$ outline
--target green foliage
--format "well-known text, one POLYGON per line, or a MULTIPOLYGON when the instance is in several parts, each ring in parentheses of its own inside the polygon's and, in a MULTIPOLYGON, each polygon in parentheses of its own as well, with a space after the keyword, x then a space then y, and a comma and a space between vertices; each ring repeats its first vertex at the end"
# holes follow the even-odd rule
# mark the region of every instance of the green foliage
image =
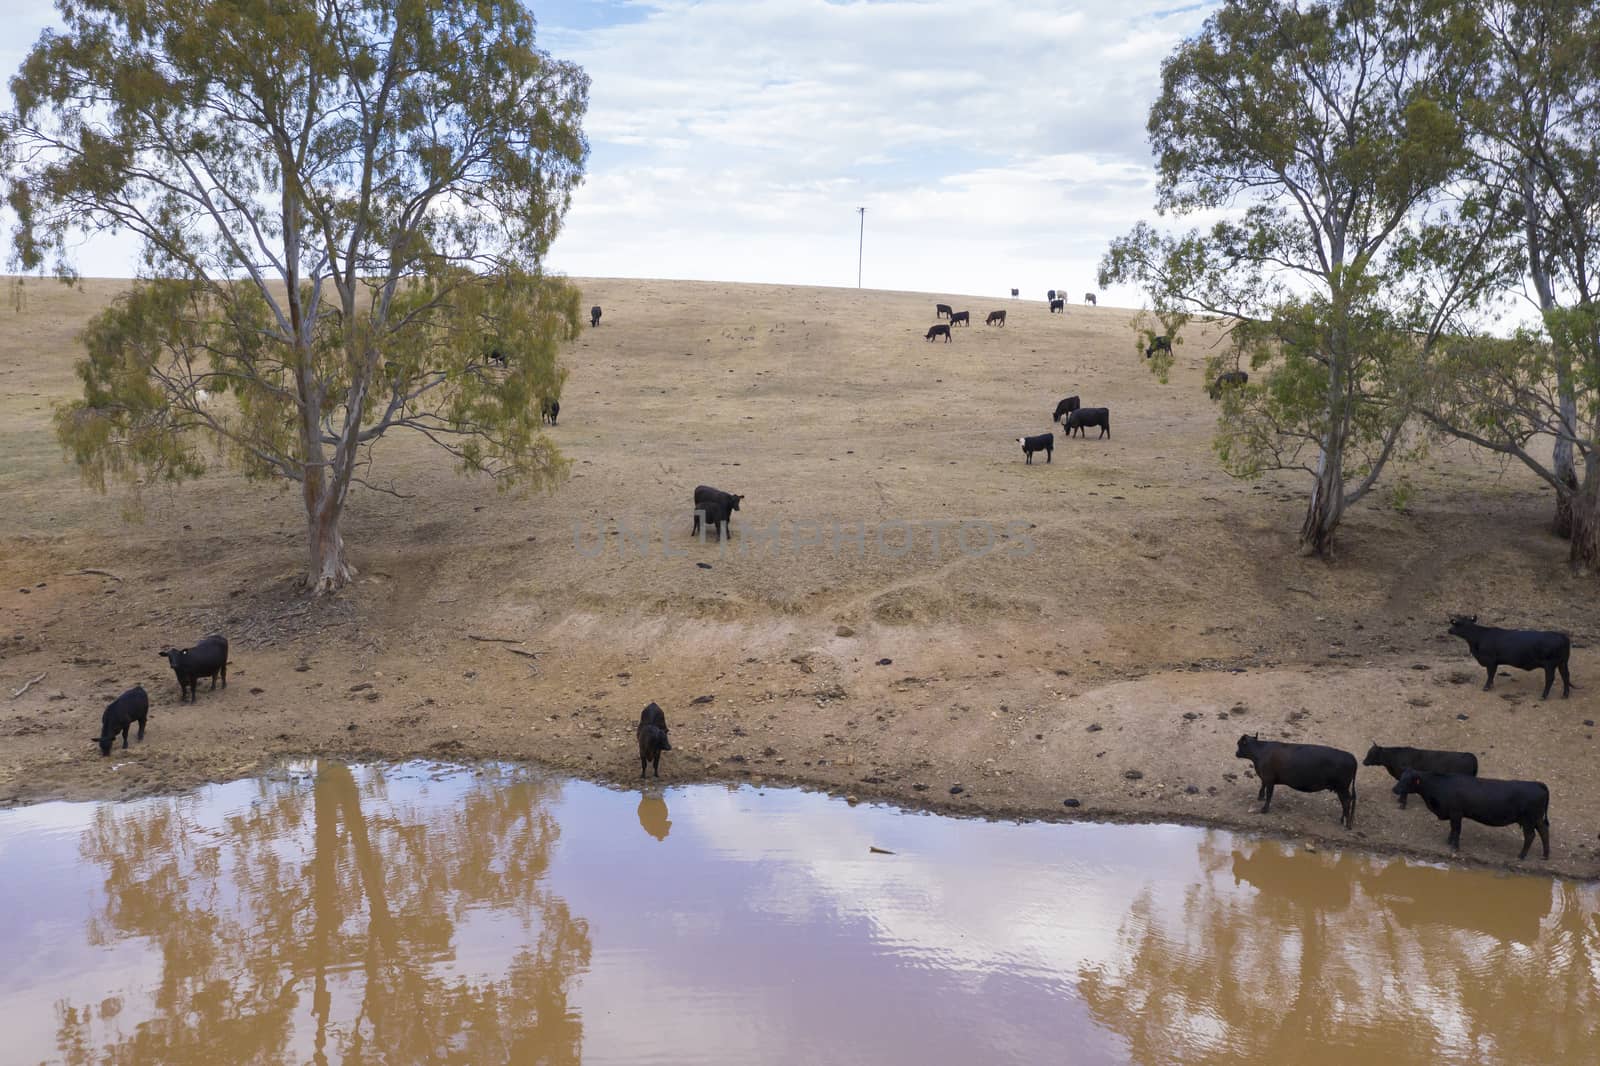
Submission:
MULTIPOLYGON (((142 241, 144 282, 94 322, 85 335, 84 396, 56 414, 60 439, 89 481, 103 488, 108 477, 180 479, 201 473, 206 442, 249 476, 286 478, 303 484, 309 522, 338 554, 337 521, 351 482, 364 482, 373 442, 390 430, 411 430, 444 447, 468 471, 490 473, 503 485, 548 486, 565 469, 556 448, 539 430, 539 401, 561 389, 560 347, 577 332, 579 294, 540 267, 582 174, 588 80, 580 69, 536 49, 532 14, 512 0, 59 0, 63 30, 45 32, 12 82, 15 110, 0 117, 0 186, 14 215, 12 266, 74 276, 69 253, 81 233, 130 231, 142 241), (485 365, 491 346, 510 357, 504 370, 485 365)), ((349 569, 338 559, 328 570, 341 582, 349 569)))
MULTIPOLYGON (((1483 296, 1487 285, 1447 285, 1443 314, 1420 315, 1423 293, 1410 284, 1420 241, 1436 225, 1438 194, 1468 163, 1464 132, 1456 117, 1463 75, 1438 63, 1428 39, 1418 31, 1428 14, 1424 0, 1333 0, 1327 3, 1229 0, 1162 65, 1162 91, 1148 118, 1151 144, 1158 157, 1158 207, 1163 213, 1211 215, 1209 227, 1170 235, 1144 223, 1112 243, 1101 265, 1100 283, 1137 283, 1173 334, 1194 313, 1220 317, 1230 334, 1232 366, 1250 365, 1252 383, 1221 398, 1216 450, 1226 470, 1246 478, 1271 469, 1301 469, 1315 477, 1305 535, 1314 551, 1326 551, 1343 507, 1368 492, 1387 462, 1406 451, 1405 425, 1415 368, 1454 312, 1483 296)), ((1467 277, 1482 264, 1459 256, 1445 264, 1467 277)), ((1163 382, 1169 367, 1151 361, 1163 382)), ((1223 364, 1208 363, 1208 378, 1223 364)))

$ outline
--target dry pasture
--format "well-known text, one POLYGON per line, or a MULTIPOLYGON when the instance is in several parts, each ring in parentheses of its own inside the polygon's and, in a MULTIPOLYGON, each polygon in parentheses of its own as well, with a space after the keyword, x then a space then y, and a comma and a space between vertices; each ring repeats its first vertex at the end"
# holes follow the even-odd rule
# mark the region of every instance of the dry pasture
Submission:
MULTIPOLYGON (((637 778, 633 728, 646 701, 660 702, 673 729, 662 780, 759 780, 986 815, 1196 820, 1439 857, 1447 829, 1418 805, 1396 811, 1382 770, 1363 769, 1354 835, 1338 828, 1335 798, 1280 791, 1270 816, 1256 816, 1255 783, 1233 753, 1238 733, 1329 743, 1362 754, 1370 741, 1478 751, 1486 776, 1544 779, 1552 788, 1553 860, 1526 866, 1592 877, 1599 866, 1600 790, 1592 773, 1600 690, 1594 579, 1568 576, 1564 545, 1544 532, 1549 499, 1531 475, 1459 448, 1438 448, 1408 473, 1416 489, 1404 513, 1375 498, 1352 511, 1331 564, 1293 553, 1305 483, 1289 474, 1245 483, 1225 476, 1210 449, 1216 413, 1200 375, 1208 337, 1191 332, 1164 387, 1141 365, 1126 309, 936 294, 593 278, 577 282, 605 317, 571 346, 557 438, 573 476, 550 496, 500 495, 415 438, 384 441, 375 474, 414 499, 357 491, 344 530, 362 579, 343 596, 310 603, 294 588, 305 562, 298 497, 218 468, 196 484, 146 487, 139 523, 124 521, 125 495, 91 493, 65 464, 49 428, 50 405, 74 393, 77 331, 127 283, 91 280, 77 290, 31 279, 0 340, 0 738, 0 802, 135 795, 234 776, 289 754, 358 758, 527 759, 624 784, 637 778), (1444 628, 1453 611, 1477 611, 1485 622, 1566 628, 1575 634, 1573 698, 1538 701, 1539 676, 1513 672, 1482 693, 1482 673, 1444 628), (234 642, 229 687, 184 706, 158 648, 220 629, 234 642), (1058 440, 1053 462, 1025 465, 1015 437, 1047 431, 1056 400, 1073 392, 1113 413, 1110 439, 1058 440), (102 760, 89 743, 106 700, 139 681, 153 696, 148 740, 102 760), (690 540, 690 493, 701 482, 746 495, 727 546, 690 540), (923 341, 937 301, 973 312, 950 344, 923 341), (988 553, 960 550, 962 520, 1011 529, 988 553), (1004 307, 1006 327, 984 327, 986 312, 1004 307), (919 527, 906 551, 900 522, 919 527)), ((1514 863, 1520 833, 1469 825, 1463 860, 1514 863)))

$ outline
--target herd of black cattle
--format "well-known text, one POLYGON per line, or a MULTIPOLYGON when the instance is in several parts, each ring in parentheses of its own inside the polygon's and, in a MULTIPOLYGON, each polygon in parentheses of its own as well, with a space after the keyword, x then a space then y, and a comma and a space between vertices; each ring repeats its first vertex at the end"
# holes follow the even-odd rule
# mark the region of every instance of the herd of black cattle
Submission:
MULTIPOLYGON (((1418 794, 1435 817, 1450 822, 1449 847, 1458 850, 1463 819, 1493 826, 1519 825, 1525 837, 1519 859, 1525 859, 1537 832, 1545 859, 1549 858, 1549 788, 1542 782, 1480 778, 1475 754, 1372 744, 1361 765, 1383 767, 1396 782, 1392 790, 1403 809, 1410 794, 1418 794)), ((1340 824, 1353 829, 1357 765, 1354 754, 1323 745, 1270 741, 1244 734, 1237 742, 1236 757, 1250 760, 1259 783, 1262 815, 1270 810, 1274 789, 1280 784, 1300 792, 1334 791, 1341 804, 1340 824)), ((1570 697, 1570 636, 1564 632, 1502 629, 1478 624, 1476 616, 1452 617, 1448 632, 1465 640, 1474 659, 1488 671, 1484 691, 1491 690, 1500 667, 1545 671, 1542 699, 1547 699, 1558 671, 1563 681, 1563 698, 1570 697)), ((181 701, 196 702, 198 680, 206 677, 226 688, 230 646, 224 636, 214 633, 186 649, 165 648, 157 654, 168 661, 178 680, 181 701)), ((102 756, 109 756, 119 732, 126 750, 132 725, 138 724, 137 740, 144 740, 150 705, 148 692, 138 684, 106 705, 97 742, 102 756)), ((730 518, 744 497, 701 484, 694 491, 693 536, 704 528, 716 530, 719 541, 730 532, 730 518)), ((658 778, 661 753, 671 750, 664 711, 653 701, 643 711, 636 731, 642 778, 650 766, 658 778)), ((1099 426, 1102 438, 1110 435, 1109 408, 1083 408, 1077 395, 1059 401, 1051 418, 1072 433, 1099 426)), ((1055 437, 1047 433, 1018 438, 1029 464, 1038 450, 1051 457, 1055 437)), ((951 320, 929 329, 929 340, 940 330, 948 339, 950 324, 969 322, 968 312, 955 312, 946 304, 937 304, 937 313, 951 320)), ((1211 391, 1249 380, 1243 371, 1222 374, 1211 391)), ((544 401, 544 417, 553 424, 560 405, 554 400, 544 401)), ((1145 354, 1171 346, 1167 337, 1157 337, 1145 354)), ((990 313, 988 323, 1004 326, 1005 310, 990 313)), ((598 326, 601 308, 591 308, 591 326, 598 326)), ((1052 312, 1062 302, 1051 290, 1052 312)))
MULTIPOLYGON (((1100 428, 1099 440, 1110 436, 1110 410, 1104 407, 1082 408, 1079 395, 1062 399, 1057 405, 1052 418, 1053 424, 1059 423, 1068 437, 1075 435, 1086 437, 1087 428, 1100 428)), ((925 340, 932 341, 940 337, 950 344, 953 326, 970 324, 970 310, 955 311, 950 304, 936 303, 936 317, 941 320, 926 331, 925 340)), ((1025 462, 1031 465, 1034 453, 1045 452, 1047 463, 1052 462, 1055 437, 1053 431, 1015 438, 1025 456, 1025 462)), ((1220 373, 1207 389, 1211 397, 1215 401, 1225 389, 1248 384, 1248 372, 1239 369, 1220 373)), ((1159 351, 1172 352, 1171 338, 1163 335, 1153 337, 1144 354, 1148 359, 1159 351)), ((1064 312, 1065 295, 1049 289, 1048 296, 1051 313, 1064 312)), ((1007 312, 1003 309, 990 312, 985 319, 985 325, 1005 327, 1007 312)), ((1097 304, 1093 293, 1085 293, 1085 304, 1097 304)), ((1018 295, 1018 290, 1012 289, 1012 296, 1018 295)))
MULTIPOLYGON (((1408 795, 1418 794, 1436 818, 1450 821, 1449 846, 1458 850, 1463 819, 1493 826, 1519 825, 1525 837, 1519 858, 1526 858, 1536 832, 1549 859, 1549 788, 1541 782, 1479 778, 1477 758, 1473 753, 1430 750, 1406 746, 1383 746, 1373 743, 1361 764, 1384 767, 1396 782, 1392 790, 1404 809, 1408 795)), ((1245 734, 1237 740, 1236 757, 1250 760, 1259 783, 1258 798, 1264 801, 1260 814, 1269 813, 1275 788, 1280 785, 1302 792, 1334 791, 1341 804, 1340 824, 1351 830, 1355 813, 1357 761, 1352 753, 1322 745, 1269 741, 1245 734)), ((1490 690, 1500 667, 1545 671, 1543 698, 1548 698, 1557 671, 1563 680, 1563 698, 1570 696, 1570 636, 1564 632, 1502 629, 1478 624, 1476 616, 1452 618, 1448 633, 1466 640, 1473 658, 1488 671, 1484 690, 1490 690)), ((197 680, 210 677, 212 690, 226 686, 229 646, 225 636, 211 634, 187 649, 164 649, 158 654, 169 662, 179 684, 181 700, 197 701, 197 680)), ((114 699, 103 712, 101 734, 94 738, 103 757, 109 755, 119 732, 126 750, 132 725, 138 725, 137 740, 144 740, 150 702, 144 686, 135 686, 114 699)), ((658 778, 661 753, 671 750, 664 711, 653 701, 643 711, 636 731, 642 778, 650 766, 658 778)), ((721 501, 716 490, 701 486, 696 493, 697 523, 702 514, 726 528, 727 510, 737 509, 739 497, 721 501)))
MULTIPOLYGON (((1549 788, 1542 782, 1479 778, 1477 757, 1471 753, 1382 746, 1373 743, 1361 764, 1384 767, 1396 782, 1392 790, 1404 809, 1408 795, 1418 794, 1435 817, 1450 822, 1449 847, 1458 850, 1463 819, 1493 826, 1519 825, 1525 837, 1519 859, 1526 857, 1537 832, 1545 859, 1549 858, 1549 788)), ((1340 824, 1353 829, 1357 765, 1354 754, 1324 745, 1264 741, 1246 734, 1238 739, 1236 757, 1250 760, 1260 784, 1258 798, 1265 801, 1260 813, 1269 812, 1274 788, 1280 784, 1302 792, 1335 791, 1341 805, 1340 824)), ((1572 687, 1569 674, 1570 636, 1563 632, 1502 629, 1478 624, 1476 616, 1452 618, 1448 633, 1466 640, 1473 658, 1488 671, 1484 691, 1490 690, 1500 666, 1546 672, 1542 698, 1547 698, 1558 670, 1566 699, 1572 687)))

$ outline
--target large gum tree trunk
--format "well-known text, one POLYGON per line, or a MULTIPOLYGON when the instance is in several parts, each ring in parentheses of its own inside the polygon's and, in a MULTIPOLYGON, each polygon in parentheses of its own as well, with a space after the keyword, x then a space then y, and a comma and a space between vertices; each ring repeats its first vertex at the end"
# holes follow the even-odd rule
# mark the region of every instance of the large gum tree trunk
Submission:
POLYGON ((311 565, 306 584, 315 595, 323 595, 337 591, 352 581, 358 572, 347 560, 339 524, 342 507, 319 507, 312 510, 308 516, 308 530, 311 565))
POLYGON ((1342 443, 1335 440, 1325 441, 1318 474, 1300 533, 1300 544, 1303 552, 1325 558, 1331 554, 1334 534, 1340 522, 1344 508, 1344 491, 1342 467, 1342 443))
POLYGON ((1558 367, 1558 389, 1560 414, 1563 430, 1556 440, 1553 453, 1554 474, 1574 492, 1557 492, 1555 513, 1552 523, 1552 531, 1557 537, 1568 538, 1572 536, 1574 525, 1574 499, 1578 486, 1572 438, 1577 421, 1576 400, 1573 390, 1570 370, 1563 361, 1558 367))
POLYGON ((1570 547, 1570 560, 1574 568, 1591 574, 1600 573, 1600 455, 1590 455, 1587 460, 1583 483, 1578 492, 1570 496, 1572 520, 1570 547))

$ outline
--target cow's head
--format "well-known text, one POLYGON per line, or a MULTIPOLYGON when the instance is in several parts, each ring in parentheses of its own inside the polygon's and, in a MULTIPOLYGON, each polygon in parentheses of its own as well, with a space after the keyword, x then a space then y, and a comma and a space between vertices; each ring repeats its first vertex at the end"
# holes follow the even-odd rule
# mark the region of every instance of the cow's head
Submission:
POLYGON ((1258 734, 1254 737, 1247 735, 1241 735, 1238 741, 1236 752, 1236 757, 1241 758, 1251 758, 1254 752, 1258 739, 1258 734))
POLYGON ((1401 775, 1392 790, 1394 795, 1402 797, 1419 791, 1420 775, 1415 769, 1407 769, 1401 775))
POLYGON ((167 648, 158 652, 158 656, 167 660, 171 666, 175 669, 179 667, 186 652, 182 650, 171 648, 167 648))
POLYGON ((1382 748, 1373 741, 1363 760, 1363 765, 1370 766, 1382 765, 1382 748))
POLYGON ((91 737, 92 742, 97 744, 100 749, 100 754, 104 757, 109 756, 115 736, 113 733, 112 735, 91 737))
POLYGON ((744 497, 741 495, 730 494, 730 511, 736 511, 740 509, 740 503, 744 497))
POLYGON ((1477 624, 1477 616, 1456 615, 1451 617, 1448 632, 1451 635, 1464 638, 1468 637, 1472 629, 1477 624))

